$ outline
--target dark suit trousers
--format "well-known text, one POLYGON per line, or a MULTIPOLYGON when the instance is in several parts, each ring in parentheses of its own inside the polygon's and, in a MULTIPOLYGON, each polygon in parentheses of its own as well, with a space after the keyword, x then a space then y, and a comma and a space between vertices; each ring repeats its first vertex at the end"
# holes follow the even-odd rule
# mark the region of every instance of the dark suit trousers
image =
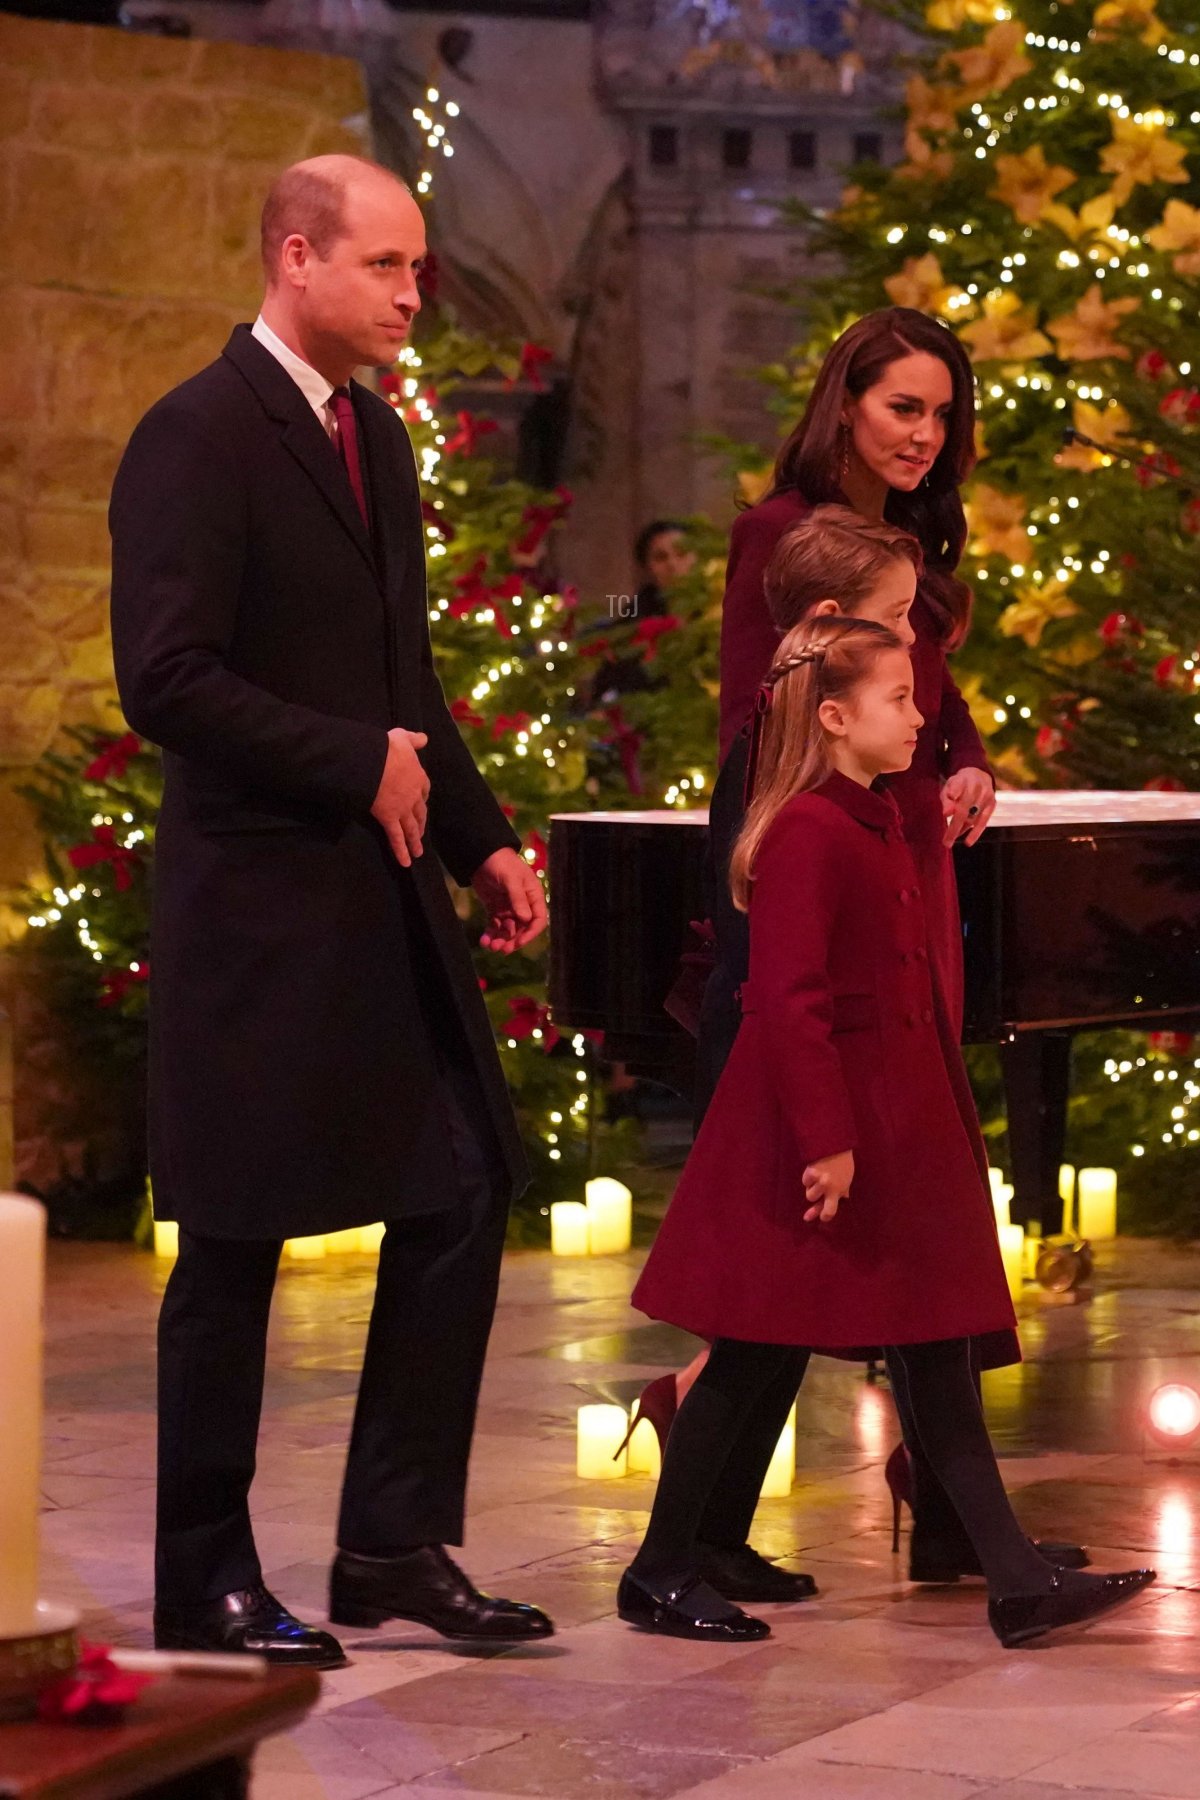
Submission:
MULTIPOLYGON (((440 1087, 458 1175, 457 1197, 451 1208, 390 1223, 384 1235, 341 1499, 338 1542, 342 1548, 375 1555, 413 1544, 462 1542, 467 1468, 483 1364, 494 1311, 507 1215, 504 1166, 473 1071, 445 1013, 439 1024, 440 1087)), ((262 1579, 248 1511, 263 1389, 269 1309, 281 1247, 278 1241, 228 1241, 180 1232, 180 1254, 168 1283, 159 1321, 159 1432, 156 1582, 159 1601, 185 1604, 222 1595, 262 1579)))

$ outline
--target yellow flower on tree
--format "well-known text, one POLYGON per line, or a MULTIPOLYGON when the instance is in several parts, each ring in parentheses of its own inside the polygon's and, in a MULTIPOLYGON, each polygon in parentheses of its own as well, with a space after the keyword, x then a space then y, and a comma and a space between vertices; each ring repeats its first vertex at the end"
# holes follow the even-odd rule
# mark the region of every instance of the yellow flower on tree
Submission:
POLYGON ((1200 274, 1200 209, 1173 197, 1167 201, 1162 222, 1145 233, 1147 240, 1158 250, 1164 252, 1177 252, 1172 259, 1172 265, 1176 273, 1188 276, 1200 274))
MULTIPOLYGON (((989 764, 1000 788, 1012 789, 1035 785, 1036 779, 1034 773, 1018 745, 1010 745, 1002 751, 989 755, 989 764)), ((993 730, 999 728, 994 723, 993 730)))
POLYGON ((946 281, 936 255, 928 253, 921 257, 907 259, 899 272, 883 281, 885 290, 895 305, 947 317, 968 300, 965 291, 946 281))
POLYGON ((978 483, 971 490, 965 504, 973 551, 980 556, 1000 555, 1017 564, 1023 564, 1029 553, 1030 541, 1025 524, 1027 503, 1023 495, 1004 492, 985 483, 978 483))
POLYGON ((996 18, 994 0, 932 0, 926 9, 926 22, 934 31, 955 32, 968 23, 989 24, 996 18))
POLYGON ((1004 91, 1017 79, 1031 70, 1032 64, 1024 53, 1025 27, 1019 20, 1007 20, 993 26, 979 45, 947 53, 940 61, 956 65, 964 88, 963 102, 1004 91))
POLYGON ((1074 243, 1104 234, 1114 218, 1117 202, 1113 191, 1109 190, 1086 201, 1076 214, 1064 204, 1055 202, 1043 208, 1042 221, 1055 224, 1074 243))
POLYGON ((1042 146, 1036 145, 1022 154, 997 156, 995 163, 997 179, 990 193, 1010 207, 1018 221, 1023 224, 1033 224, 1041 219, 1057 194, 1073 184, 1077 178, 1073 170, 1062 165, 1047 164, 1042 146))
POLYGON ((934 150, 920 133, 909 128, 904 139, 907 161, 896 169, 897 176, 907 179, 923 179, 944 180, 952 173, 954 160, 952 153, 944 149, 934 150))
POLYGON ((1112 117, 1113 139, 1101 152, 1100 162, 1103 170, 1116 176, 1112 190, 1118 205, 1123 205, 1137 185, 1152 185, 1160 182, 1187 183, 1186 149, 1181 143, 1173 142, 1167 133, 1164 114, 1143 115, 1141 124, 1133 118, 1112 117))
POLYGON ((1093 23, 1097 39, 1111 39, 1122 29, 1138 31, 1142 43, 1152 48, 1167 40, 1170 34, 1156 14, 1154 0, 1101 0, 1095 11, 1093 23))
POLYGON ((984 692, 981 675, 973 673, 957 677, 959 689, 968 706, 973 720, 982 736, 990 737, 1000 728, 1001 720, 997 703, 984 692))
POLYGON ((930 84, 923 76, 917 75, 910 80, 906 89, 907 122, 910 130, 944 134, 955 130, 961 91, 952 86, 930 84))
POLYGON ((1065 360, 1088 361, 1112 358, 1129 360, 1131 351, 1116 340, 1114 334, 1122 317, 1138 309, 1141 302, 1134 296, 1105 301, 1100 285, 1094 282, 1072 311, 1049 322, 1046 329, 1054 340, 1058 355, 1065 360))
POLYGON ((1052 348, 1050 340, 1037 328, 1035 308, 1023 306, 1018 296, 1010 289, 986 296, 983 302, 983 317, 961 328, 959 335, 968 344, 972 358, 975 362, 996 361, 1019 362, 1047 354, 1052 348))
POLYGON ((1017 598, 1000 614, 997 623, 1001 633, 1008 637, 1018 636, 1033 649, 1039 645, 1046 626, 1053 620, 1070 617, 1079 613, 1080 607, 1069 598, 1069 585, 1056 578, 1039 584, 1032 583, 1018 590, 1017 598))
MULTIPOLYGON (((1126 410, 1117 402, 1111 402, 1103 408, 1086 401, 1076 399, 1073 404, 1073 425, 1076 430, 1106 448, 1120 448, 1128 438, 1132 422, 1126 410)), ((1104 452, 1079 443, 1073 443, 1058 452, 1055 460, 1058 466, 1088 472, 1106 465, 1104 452)))

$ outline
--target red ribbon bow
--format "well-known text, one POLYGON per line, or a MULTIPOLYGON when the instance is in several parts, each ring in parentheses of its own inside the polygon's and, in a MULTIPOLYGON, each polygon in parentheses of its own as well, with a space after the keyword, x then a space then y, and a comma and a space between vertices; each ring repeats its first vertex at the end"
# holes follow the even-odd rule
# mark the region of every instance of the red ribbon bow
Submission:
POLYGON ((120 892, 128 891, 132 884, 134 871, 140 866, 141 859, 138 852, 118 842, 112 825, 102 825, 94 828, 93 843, 77 845, 68 851, 68 858, 75 870, 83 870, 107 862, 112 866, 116 889, 120 892))
POLYGON ((680 620, 673 615, 647 617, 639 622, 632 635, 631 642, 646 644, 643 662, 650 662, 656 658, 658 649, 658 639, 664 634, 678 629, 680 620))
POLYGON ((124 779, 129 761, 140 753, 142 746, 140 738, 131 731, 120 737, 110 740, 97 740, 95 747, 98 753, 94 759, 84 770, 84 779, 99 782, 124 779))
POLYGON ((540 374, 541 366, 551 361, 554 354, 548 349, 528 341, 523 343, 520 352, 518 372, 505 383, 508 388, 514 387, 519 380, 524 379, 529 381, 536 391, 542 392, 547 391, 546 385, 542 380, 540 374))
POLYGON ((532 719, 532 715, 526 712, 520 711, 511 715, 498 714, 493 721, 491 733, 492 738, 496 739, 508 732, 514 733, 527 729, 532 719))
POLYGON ((456 722, 467 724, 473 727, 480 727, 485 723, 484 718, 474 710, 470 701, 464 697, 459 697, 452 701, 449 709, 452 717, 456 722))
POLYGON ((630 726, 619 704, 604 708, 604 715, 609 722, 610 730, 600 741, 607 744, 615 743, 629 790, 632 794, 641 795, 644 791, 638 754, 644 735, 630 726))
POLYGON ((121 968, 106 973, 102 979, 102 991, 97 1003, 102 1007, 107 1008, 119 1005, 133 986, 149 981, 150 971, 148 963, 142 962, 135 968, 121 968))
POLYGON ((530 1037, 535 1029, 541 1029, 543 1033, 542 1046, 547 1053, 558 1042, 561 1035, 549 1019, 549 1008, 531 995, 522 994, 509 997, 509 1012, 500 1029, 516 1041, 530 1037))
POLYGON ((488 417, 478 417, 465 410, 461 410, 456 413, 459 429, 443 446, 443 456, 461 452, 465 455, 473 454, 480 438, 499 430, 498 422, 488 417))

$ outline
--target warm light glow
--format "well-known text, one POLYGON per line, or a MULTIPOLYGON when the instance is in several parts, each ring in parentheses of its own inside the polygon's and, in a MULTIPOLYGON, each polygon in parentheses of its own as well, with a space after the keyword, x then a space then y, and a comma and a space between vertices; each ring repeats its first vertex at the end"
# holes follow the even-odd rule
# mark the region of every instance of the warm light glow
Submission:
POLYGON ((1151 1429, 1162 1439, 1178 1443, 1190 1438, 1200 1431, 1200 1392, 1181 1383, 1169 1383, 1158 1388, 1151 1397, 1148 1406, 1148 1418, 1151 1429))
POLYGON ((795 1476, 795 1453, 796 1407, 794 1403, 777 1444, 761 1489, 761 1498, 783 1498, 791 1494, 795 1476))
POLYGON ((579 1407, 577 1415, 577 1475, 582 1479, 615 1479, 624 1477, 627 1472, 627 1451, 619 1448, 628 1427, 628 1415, 622 1406, 607 1404, 595 1404, 579 1407))
POLYGON ((589 1224, 587 1207, 581 1202, 566 1201, 553 1203, 550 1208, 552 1254, 559 1256, 586 1256, 589 1252, 589 1224))

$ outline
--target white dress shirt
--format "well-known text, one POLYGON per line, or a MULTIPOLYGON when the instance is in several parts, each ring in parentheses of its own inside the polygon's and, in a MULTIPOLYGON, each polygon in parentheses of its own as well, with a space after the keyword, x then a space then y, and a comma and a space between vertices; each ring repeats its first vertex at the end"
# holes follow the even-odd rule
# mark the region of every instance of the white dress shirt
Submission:
POLYGON ((330 401, 334 388, 325 377, 288 347, 266 323, 261 314, 255 319, 251 334, 273 355, 295 382, 311 406, 327 434, 332 438, 336 438, 336 420, 330 401))

